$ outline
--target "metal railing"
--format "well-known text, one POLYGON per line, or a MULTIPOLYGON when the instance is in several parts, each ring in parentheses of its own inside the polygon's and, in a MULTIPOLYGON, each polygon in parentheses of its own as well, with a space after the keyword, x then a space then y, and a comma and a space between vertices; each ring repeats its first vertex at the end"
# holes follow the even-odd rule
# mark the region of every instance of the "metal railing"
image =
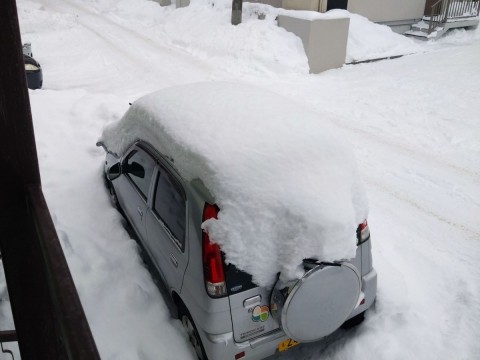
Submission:
POLYGON ((474 17, 478 15, 480 2, 479 0, 451 0, 448 9, 447 18, 455 18, 474 17))
POLYGON ((440 0, 432 5, 429 19, 429 23, 428 34, 430 34, 441 24, 446 22, 451 19, 457 19, 473 17, 478 16, 480 7, 480 0, 440 0))

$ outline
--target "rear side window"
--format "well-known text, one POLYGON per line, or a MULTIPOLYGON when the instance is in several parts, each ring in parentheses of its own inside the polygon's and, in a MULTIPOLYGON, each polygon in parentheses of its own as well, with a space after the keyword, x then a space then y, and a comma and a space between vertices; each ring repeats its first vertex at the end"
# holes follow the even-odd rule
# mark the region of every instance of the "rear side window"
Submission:
POLYGON ((128 157, 125 163, 125 168, 126 174, 132 181, 145 199, 147 198, 149 188, 155 165, 155 161, 147 153, 140 149, 136 149, 128 157))
POLYGON ((177 241, 179 246, 183 252, 184 246, 185 231, 186 215, 186 198, 182 187, 175 179, 162 168, 160 168, 155 190, 153 209, 156 215, 157 215, 177 241))

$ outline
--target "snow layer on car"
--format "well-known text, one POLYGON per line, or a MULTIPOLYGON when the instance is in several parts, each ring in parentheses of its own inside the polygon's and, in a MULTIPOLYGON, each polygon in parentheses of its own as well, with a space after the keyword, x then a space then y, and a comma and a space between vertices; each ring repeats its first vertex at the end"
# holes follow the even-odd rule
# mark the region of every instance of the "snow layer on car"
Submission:
POLYGON ((325 115, 309 111, 289 99, 255 87, 230 83, 196 83, 159 91, 136 101, 121 120, 106 127, 101 139, 110 151, 121 155, 134 140, 142 139, 152 144, 164 154, 174 159, 174 164, 187 181, 200 177, 213 194, 221 210, 217 220, 206 221, 203 225, 213 241, 219 243, 226 254, 226 261, 252 274, 255 282, 262 286, 270 285, 278 272, 284 277, 297 277, 301 275, 300 266, 303 258, 314 257, 324 260, 348 259, 354 256, 356 249, 356 228, 367 216, 367 202, 363 185, 359 179, 355 161, 350 148, 323 119, 325 115))

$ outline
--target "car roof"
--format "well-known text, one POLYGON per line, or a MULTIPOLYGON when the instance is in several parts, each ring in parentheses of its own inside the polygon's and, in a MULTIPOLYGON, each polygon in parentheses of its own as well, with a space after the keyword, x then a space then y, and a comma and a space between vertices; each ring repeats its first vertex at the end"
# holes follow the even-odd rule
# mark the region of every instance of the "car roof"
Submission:
POLYGON ((199 177, 180 164, 186 160, 189 167, 203 166, 209 171, 219 171, 218 167, 224 166, 225 159, 244 164, 257 159, 286 160, 297 159, 300 163, 303 157, 313 158, 312 153, 317 153, 324 159, 330 157, 350 159, 351 154, 349 146, 340 136, 335 137, 337 132, 330 123, 331 116, 313 112, 304 106, 272 92, 252 85, 224 82, 211 82, 182 85, 158 91, 145 96, 134 102, 121 121, 117 122, 106 128, 101 139, 110 151, 120 155, 136 140, 142 140, 152 145, 165 156, 174 160, 182 174, 188 178, 199 177), (192 164, 185 157, 194 157, 197 164, 192 164))
POLYGON ((210 82, 183 85, 161 90, 136 100, 121 120, 105 127, 101 140, 111 152, 121 154, 135 141, 140 139, 150 144, 167 157, 173 159, 173 164, 186 181, 200 178, 215 198, 221 210, 219 221, 210 228, 214 241, 219 241, 227 254, 227 260, 252 274, 256 283, 265 284, 280 270, 277 263, 292 275, 303 258, 317 256, 331 260, 354 255, 356 226, 366 218, 368 207, 351 148, 334 126, 335 120, 328 115, 316 112, 273 92, 251 85, 226 82, 210 82), (262 252, 248 252, 245 248, 255 248, 262 243, 262 252), (271 258, 268 262, 260 254, 271 254, 271 258), (264 261, 264 265, 259 268, 254 264, 264 261))

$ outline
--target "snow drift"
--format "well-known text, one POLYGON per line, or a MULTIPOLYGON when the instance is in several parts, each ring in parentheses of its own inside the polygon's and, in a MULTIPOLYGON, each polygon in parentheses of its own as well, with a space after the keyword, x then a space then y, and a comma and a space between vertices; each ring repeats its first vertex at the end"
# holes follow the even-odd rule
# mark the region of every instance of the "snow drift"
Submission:
POLYGON ((356 228, 367 216, 366 196, 349 145, 337 136, 335 130, 324 123, 319 115, 303 109, 297 104, 270 92, 255 87, 230 83, 200 83, 174 87, 144 97, 137 101, 120 121, 109 125, 104 131, 102 140, 110 151, 120 154, 135 140, 142 139, 152 144, 164 154, 174 159, 174 163, 187 182, 199 177, 214 195, 221 210, 218 219, 205 222, 204 227, 225 252, 227 261, 252 274, 255 282, 261 285, 269 285, 279 271, 287 277, 299 276, 297 269, 305 257, 313 257, 326 260, 335 260, 354 257, 356 248, 356 228))

